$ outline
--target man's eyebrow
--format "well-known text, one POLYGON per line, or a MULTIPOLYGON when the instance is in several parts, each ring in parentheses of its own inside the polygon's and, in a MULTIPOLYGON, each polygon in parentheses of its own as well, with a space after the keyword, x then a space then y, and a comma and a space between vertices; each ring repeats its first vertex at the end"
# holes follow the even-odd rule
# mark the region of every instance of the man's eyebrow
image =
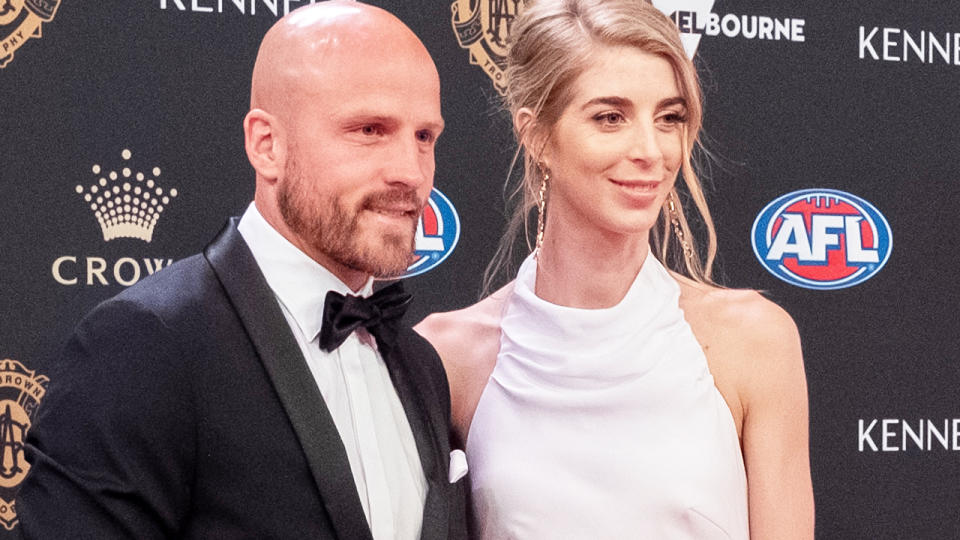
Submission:
POLYGON ((339 119, 340 123, 345 124, 363 124, 367 123, 378 124, 392 124, 397 123, 397 121, 381 114, 361 111, 353 111, 343 115, 339 119))
POLYGON ((445 127, 445 123, 442 119, 438 122, 428 122, 423 125, 424 128, 429 129, 435 133, 439 133, 443 131, 445 127))

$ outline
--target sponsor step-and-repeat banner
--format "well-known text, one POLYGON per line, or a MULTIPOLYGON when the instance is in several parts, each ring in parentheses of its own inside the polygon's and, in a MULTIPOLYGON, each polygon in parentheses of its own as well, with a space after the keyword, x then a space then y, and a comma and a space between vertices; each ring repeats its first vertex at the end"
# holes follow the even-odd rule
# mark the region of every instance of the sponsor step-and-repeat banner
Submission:
MULTIPOLYGON (((960 207, 960 11, 954 3, 858 0, 830 5, 814 1, 654 0, 654 4, 674 21, 703 81, 705 101, 703 174, 720 236, 719 278, 726 286, 756 288, 790 312, 800 328, 809 386, 812 473, 817 506, 818 539, 960 538, 960 288, 956 283, 960 246, 951 231, 960 207)), ((250 74, 261 37, 278 18, 310 0, 102 0, 0 0, 0 281, 0 536, 17 536, 16 490, 29 469, 21 446, 47 390, 56 353, 79 318, 99 302, 203 248, 229 216, 241 214, 253 195, 253 174, 243 152, 241 123, 248 106, 250 74)), ((405 277, 417 300, 408 316, 413 323, 432 312, 461 308, 478 300, 482 275, 504 228, 504 185, 514 150, 509 117, 502 109, 506 45, 512 21, 525 5, 522 0, 373 0, 406 21, 424 41, 440 69, 446 130, 438 145, 436 183, 416 236, 416 257, 405 277)))

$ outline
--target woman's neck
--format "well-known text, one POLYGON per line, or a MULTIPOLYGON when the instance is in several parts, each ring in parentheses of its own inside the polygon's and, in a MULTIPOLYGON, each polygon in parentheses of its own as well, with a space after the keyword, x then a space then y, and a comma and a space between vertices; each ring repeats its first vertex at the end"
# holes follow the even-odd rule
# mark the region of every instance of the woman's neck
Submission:
POLYGON ((622 300, 633 283, 649 251, 648 234, 620 234, 605 232, 593 227, 566 226, 558 219, 548 221, 548 227, 537 262, 537 275, 535 291, 538 297, 557 305, 587 309, 599 309, 614 306, 622 300))

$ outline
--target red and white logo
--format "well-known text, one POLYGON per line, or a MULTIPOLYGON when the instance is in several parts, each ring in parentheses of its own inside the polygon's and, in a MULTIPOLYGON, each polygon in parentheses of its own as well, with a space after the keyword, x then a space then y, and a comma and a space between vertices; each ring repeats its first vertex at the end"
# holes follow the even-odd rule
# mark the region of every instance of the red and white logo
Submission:
POLYGON ((887 261, 892 250, 892 232, 886 219, 872 204, 854 195, 842 191, 825 189, 807 189, 783 195, 766 206, 755 220, 751 235, 754 251, 761 263, 775 276, 791 284, 812 289, 839 289, 862 283, 880 271, 887 261))

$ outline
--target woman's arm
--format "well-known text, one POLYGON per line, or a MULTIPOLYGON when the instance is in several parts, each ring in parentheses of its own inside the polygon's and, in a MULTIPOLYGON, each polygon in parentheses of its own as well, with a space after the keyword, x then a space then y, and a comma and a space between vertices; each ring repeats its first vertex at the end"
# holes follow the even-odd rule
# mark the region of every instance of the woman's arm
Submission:
POLYGON ((809 460, 807 389, 797 325, 784 310, 755 291, 713 288, 678 277, 681 288, 681 307, 705 353, 716 385, 729 406, 739 434, 746 468, 751 538, 755 540, 812 540, 814 528, 814 506, 809 460))
POLYGON ((799 336, 794 322, 786 312, 768 300, 757 295, 742 312, 741 336, 745 336, 738 392, 743 406, 742 445, 747 474, 751 538, 755 540, 776 539, 812 539, 814 535, 814 504, 809 459, 809 430, 807 388, 799 336))
POLYGON ((430 342, 439 354, 446 372, 451 394, 451 416, 456 442, 461 448, 465 447, 471 421, 478 402, 495 363, 499 347, 499 325, 503 299, 507 292, 504 288, 476 304, 458 311, 432 314, 413 328, 430 342))

